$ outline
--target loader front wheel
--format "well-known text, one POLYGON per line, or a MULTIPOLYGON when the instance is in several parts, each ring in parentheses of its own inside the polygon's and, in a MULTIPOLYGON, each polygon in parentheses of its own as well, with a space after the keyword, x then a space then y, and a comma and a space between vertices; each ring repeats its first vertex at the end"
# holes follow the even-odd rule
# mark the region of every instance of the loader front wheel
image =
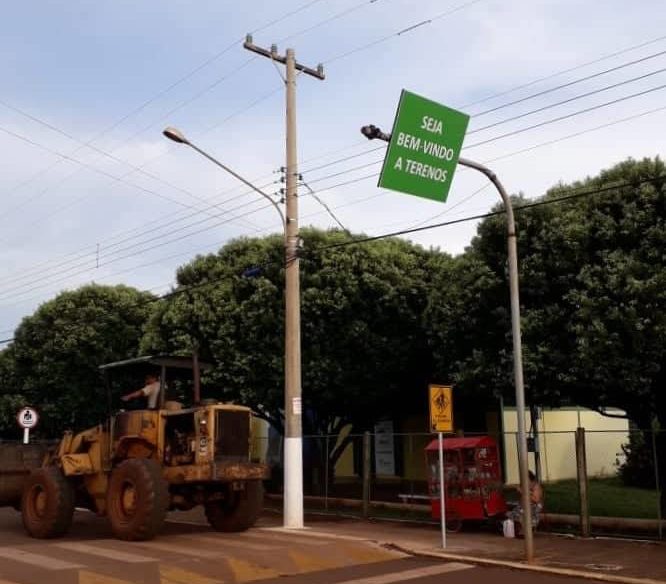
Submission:
POLYGON ((169 499, 168 486, 162 475, 161 467, 156 461, 149 459, 127 459, 120 464, 112 471, 107 494, 107 511, 113 533, 117 538, 130 541, 138 541, 152 539, 161 529, 165 520, 169 499))
POLYGON ((234 491, 230 487, 224 500, 211 502, 205 505, 205 513, 209 523, 215 530, 223 532, 237 532, 244 531, 253 526, 261 513, 263 506, 263 486, 261 481, 247 481, 243 490, 234 491))
POLYGON ((23 525, 30 536, 37 538, 54 538, 65 534, 71 526, 75 503, 75 497, 73 487, 58 467, 42 467, 31 472, 25 483, 21 501, 21 508, 23 525))

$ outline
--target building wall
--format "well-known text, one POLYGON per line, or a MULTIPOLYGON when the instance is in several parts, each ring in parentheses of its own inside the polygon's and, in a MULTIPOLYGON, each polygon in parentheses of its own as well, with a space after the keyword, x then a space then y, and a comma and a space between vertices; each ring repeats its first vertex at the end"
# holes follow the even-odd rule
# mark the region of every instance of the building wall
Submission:
MULTIPOLYGON (((553 481, 576 478, 575 441, 575 432, 577 427, 584 427, 586 432, 587 467, 589 476, 605 476, 614 475, 617 471, 616 461, 621 451, 621 445, 628 442, 629 430, 629 420, 608 417, 587 409, 566 408, 553 410, 542 409, 539 424, 539 442, 543 477, 542 481, 553 481)), ((505 435, 504 444, 506 463, 506 474, 505 481, 510 484, 518 484, 517 443, 516 439, 517 427, 516 408, 505 408, 503 415, 505 435)), ((530 470, 534 470, 534 455, 530 452, 529 459, 530 470)), ((525 416, 526 429, 530 429, 530 416, 527 410, 525 416)))

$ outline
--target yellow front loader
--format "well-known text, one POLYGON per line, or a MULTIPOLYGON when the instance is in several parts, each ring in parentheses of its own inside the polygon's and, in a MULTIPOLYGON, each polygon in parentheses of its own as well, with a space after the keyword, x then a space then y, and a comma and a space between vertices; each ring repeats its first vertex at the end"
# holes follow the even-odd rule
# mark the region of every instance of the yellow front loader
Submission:
POLYGON ((48 455, 41 466, 30 473, 25 482, 21 500, 21 508, 24 526, 31 536, 41 538, 61 537, 70 528, 75 507, 82 507, 108 517, 115 537, 127 540, 145 540, 159 533, 169 509, 188 509, 202 504, 211 527, 221 531, 242 531, 252 526, 261 512, 263 500, 263 480, 269 478, 269 466, 251 460, 252 414, 250 408, 207 400, 200 402, 197 388, 193 407, 183 408, 181 403, 164 399, 168 372, 173 369, 193 368, 190 359, 167 357, 145 357, 103 366, 104 370, 140 365, 160 367, 162 388, 159 408, 119 412, 105 423, 77 434, 66 432, 55 451, 48 455))

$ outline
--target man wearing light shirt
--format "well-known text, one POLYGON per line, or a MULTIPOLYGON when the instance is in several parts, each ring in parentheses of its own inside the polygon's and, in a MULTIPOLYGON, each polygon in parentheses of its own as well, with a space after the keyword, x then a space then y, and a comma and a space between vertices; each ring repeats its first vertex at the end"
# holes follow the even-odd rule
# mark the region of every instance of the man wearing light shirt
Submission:
POLYGON ((155 374, 146 374, 144 387, 121 397, 122 401, 128 401, 143 396, 147 397, 147 403, 148 409, 156 409, 160 390, 160 384, 159 377, 155 374))

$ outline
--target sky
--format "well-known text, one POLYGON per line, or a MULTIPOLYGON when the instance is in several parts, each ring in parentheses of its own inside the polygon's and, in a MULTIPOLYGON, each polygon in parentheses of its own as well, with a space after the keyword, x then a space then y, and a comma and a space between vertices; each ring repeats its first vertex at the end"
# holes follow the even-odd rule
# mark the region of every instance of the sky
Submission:
MULTIPOLYGON (((666 13, 662 0, 586 2, 569 0, 285 0, 281 2, 206 0, 97 0, 30 0, 4 6, 0 35, 0 338, 10 338, 21 319, 58 293, 91 282, 110 284, 123 283, 160 294, 173 287, 176 268, 200 254, 212 253, 231 238, 280 232, 279 218, 268 202, 189 148, 167 141, 160 133, 165 126, 176 126, 193 142, 278 199, 281 186, 279 168, 285 165, 285 99, 280 67, 242 48, 245 33, 252 33, 255 45, 295 49, 297 61, 310 67, 324 63, 325 81, 300 74, 297 81, 298 158, 304 184, 300 189, 300 224, 326 228, 338 225, 321 202, 351 231, 377 235, 487 212, 500 200, 482 175, 459 167, 446 204, 381 189, 376 185, 385 145, 363 139, 359 127, 371 123, 390 131, 402 88, 471 115, 462 155, 490 165, 510 192, 536 198, 558 183, 583 179, 628 158, 663 156, 666 149, 666 13)), ((406 236, 414 242, 455 254, 462 253, 476 232, 472 221, 406 236)))

